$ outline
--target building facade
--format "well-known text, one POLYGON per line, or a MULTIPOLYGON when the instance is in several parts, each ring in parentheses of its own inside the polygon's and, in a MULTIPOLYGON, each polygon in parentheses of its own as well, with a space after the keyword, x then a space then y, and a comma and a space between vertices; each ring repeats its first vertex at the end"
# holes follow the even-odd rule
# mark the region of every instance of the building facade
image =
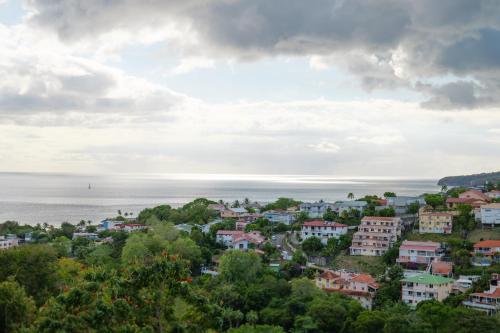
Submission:
POLYGON ((442 248, 440 243, 429 241, 424 242, 404 240, 401 245, 399 249, 399 256, 397 262, 408 266, 427 265, 436 260, 438 260, 444 256, 444 249, 442 248))
POLYGON ((414 307, 421 301, 432 300, 442 301, 449 296, 452 290, 454 280, 450 278, 425 273, 415 276, 406 278, 402 280, 402 301, 407 304, 414 307))
POLYGON ((489 290, 483 292, 475 293, 470 294, 467 300, 463 302, 464 306, 477 310, 485 312, 490 315, 492 315, 500 312, 500 274, 493 273, 490 282, 490 286, 489 290))
POLYGON ((307 214, 309 218, 322 218, 328 209, 334 210, 334 204, 330 203, 322 202, 316 202, 314 203, 304 203, 300 204, 299 209, 300 212, 303 212, 307 214))
POLYGON ((301 236, 303 240, 307 239, 311 237, 316 237, 320 239, 323 244, 326 244, 330 238, 334 238, 338 239, 342 235, 347 234, 348 226, 340 223, 320 220, 310 221, 304 222, 301 228, 301 236))
POLYGON ((12 237, 0 236, 0 250, 4 250, 19 246, 19 239, 16 237, 12 237))
POLYGON ((429 233, 448 234, 452 234, 453 214, 449 212, 444 212, 428 211, 422 208, 419 213, 419 233, 429 233))
POLYGON ((487 241, 482 241, 474 244, 474 251, 472 254, 472 264, 475 266, 489 266, 493 263, 500 263, 500 240, 485 240, 487 241))
POLYGON ((401 219, 397 217, 373 217, 365 216, 362 219, 357 231, 353 236, 352 244, 350 248, 350 255, 376 256, 381 256, 397 241, 401 234, 401 219))
POLYGON ((290 225, 294 223, 296 219, 295 213, 291 213, 284 210, 271 210, 263 213, 263 217, 269 220, 271 223, 276 224, 282 223, 286 225, 290 225))
POLYGON ((500 225, 500 203, 492 203, 490 204, 482 205, 480 209, 481 211, 480 216, 482 225, 493 226, 495 226, 500 225))

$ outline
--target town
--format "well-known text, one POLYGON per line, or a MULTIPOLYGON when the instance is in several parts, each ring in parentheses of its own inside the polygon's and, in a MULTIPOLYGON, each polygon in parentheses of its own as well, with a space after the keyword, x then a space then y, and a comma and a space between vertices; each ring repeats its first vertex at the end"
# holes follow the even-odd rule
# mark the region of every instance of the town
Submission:
MULTIPOLYGON (((364 311, 375 313, 392 304, 403 304, 410 311, 423 311, 425 304, 477 311, 486 320, 496 318, 500 310, 500 184, 486 184, 478 187, 443 187, 441 192, 412 197, 385 191, 384 196, 368 195, 356 199, 352 193, 346 195, 346 200, 334 202, 301 202, 285 197, 270 203, 253 202, 247 198, 241 201, 228 202, 197 199, 177 209, 164 205, 143 210, 135 217, 119 212, 118 216, 94 224, 90 221, 82 221, 76 225, 62 223, 60 227, 48 225, 27 226, 10 221, 0 224, 0 281, 13 277, 28 293, 35 287, 14 271, 24 268, 14 267, 10 260, 17 257, 19 267, 32 261, 22 257, 23 251, 37 251, 41 259, 39 265, 53 265, 60 279, 46 282, 57 290, 66 290, 91 272, 108 267, 147 265, 162 253, 182 258, 187 264, 182 281, 198 288, 206 288, 217 281, 223 277, 236 284, 250 279, 264 268, 276 277, 291 284, 292 288, 315 288, 319 292, 355 300, 364 311)), ((245 323, 273 324, 268 313, 273 307, 272 303, 242 311, 239 305, 221 295, 229 304, 222 307, 226 311, 239 311, 244 317, 223 322, 217 329, 233 328, 245 323)), ((42 282, 51 276, 45 267, 33 273, 42 282)), ((49 296, 36 293, 28 297, 41 305, 49 296)), ((235 297, 243 290, 232 290, 235 297)), ((34 267, 24 267, 30 272, 34 267)), ((46 321, 50 315, 44 314, 46 321)))

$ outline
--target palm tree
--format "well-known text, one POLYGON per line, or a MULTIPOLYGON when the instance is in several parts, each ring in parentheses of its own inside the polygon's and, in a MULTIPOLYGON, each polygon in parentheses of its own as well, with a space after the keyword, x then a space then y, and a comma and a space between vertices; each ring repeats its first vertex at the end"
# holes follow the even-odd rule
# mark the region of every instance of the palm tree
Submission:
POLYGON ((448 189, 447 185, 443 185, 441 188, 441 192, 445 193, 445 191, 446 193, 448 189))
POLYGON ((351 191, 349 194, 348 192, 347 198, 351 200, 354 199, 354 195, 351 191))

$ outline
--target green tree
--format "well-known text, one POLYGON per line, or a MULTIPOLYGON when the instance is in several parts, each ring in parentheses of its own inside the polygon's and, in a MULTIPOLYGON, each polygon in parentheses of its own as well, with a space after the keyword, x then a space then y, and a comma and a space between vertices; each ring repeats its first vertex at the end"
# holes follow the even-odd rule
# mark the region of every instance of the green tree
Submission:
POLYGON ((227 331, 229 333, 283 333, 285 332, 282 327, 277 326, 263 325, 258 325, 254 326, 252 325, 246 324, 237 328, 233 328, 227 331))
POLYGON ((14 332, 18 329, 24 326, 28 326, 34 318, 35 314, 35 305, 33 300, 29 297, 27 295, 24 289, 16 282, 12 279, 0 283, 0 333, 5 333, 14 332))
POLYGON ((219 271, 222 278, 230 282, 237 282, 248 283, 255 280, 257 276, 262 270, 262 265, 260 257, 252 251, 246 252, 235 250, 228 251, 220 258, 219 271))
POLYGON ((317 237, 312 237, 308 238, 302 242, 301 246, 303 251, 307 254, 310 255, 314 255, 319 253, 323 250, 324 246, 320 239, 317 237))
POLYGON ((349 193, 348 193, 347 197, 349 200, 353 200, 355 197, 353 193, 351 192, 349 193))
POLYGON ((444 204, 444 197, 440 194, 425 194, 424 198, 426 203, 427 204, 433 207, 434 209, 440 206, 443 206, 444 204))
POLYGON ((396 193, 392 192, 385 192, 383 196, 386 198, 392 197, 396 197, 396 193))

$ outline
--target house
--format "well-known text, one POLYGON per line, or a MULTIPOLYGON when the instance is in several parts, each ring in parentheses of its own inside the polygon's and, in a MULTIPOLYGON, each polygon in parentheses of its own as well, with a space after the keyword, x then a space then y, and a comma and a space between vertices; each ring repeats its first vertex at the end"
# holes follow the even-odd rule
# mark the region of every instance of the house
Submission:
POLYGON ((481 276, 479 275, 460 275, 458 280, 455 281, 453 288, 453 290, 459 293, 463 293, 465 292, 473 286, 474 282, 476 282, 480 280, 481 276))
POLYGON ((207 207, 207 209, 216 211, 220 213, 221 212, 225 210, 226 210, 226 208, 224 204, 209 204, 207 207))
POLYGON ((500 199, 500 190, 492 190, 492 191, 485 193, 489 198, 494 199, 500 199))
POLYGON ((475 266, 489 266, 493 263, 500 263, 500 240, 486 240, 474 244, 474 251, 472 254, 472 264, 475 266))
POLYGON ((238 218, 243 214, 247 213, 247 211, 245 208, 239 207, 236 207, 232 208, 226 209, 220 212, 220 217, 223 218, 238 218))
POLYGON ((263 213, 263 217, 267 219, 272 223, 277 224, 282 223, 286 225, 290 225, 294 223, 296 219, 295 213, 291 213, 284 210, 271 210, 263 213))
POLYGON ((310 221, 304 222, 301 228, 301 236, 303 240, 307 239, 311 237, 318 237, 324 245, 326 244, 330 238, 334 238, 338 239, 342 235, 347 234, 348 229, 347 225, 334 222, 319 220, 310 221))
POLYGON ((478 190, 473 189, 469 189, 471 190, 468 190, 459 194, 459 198, 473 199, 480 200, 487 202, 491 202, 491 198, 489 196, 478 190))
POLYGON ((487 202, 481 199, 471 198, 447 198, 446 200, 446 204, 449 210, 450 209, 456 209, 461 205, 469 205, 474 208, 478 208, 487 203, 487 202))
POLYGON ((402 301, 407 304, 413 307, 416 306, 419 302, 433 299, 435 300, 442 301, 450 295, 454 280, 450 278, 425 273, 419 275, 402 279, 402 301))
POLYGON ((333 204, 332 210, 340 215, 345 212, 348 213, 354 210, 359 212, 362 213, 364 209, 368 206, 368 202, 360 200, 358 201, 340 201, 333 204))
POLYGON ((352 243, 350 250, 350 255, 377 256, 382 256, 397 240, 401 234, 401 219, 397 217, 382 217, 366 216, 363 217, 356 233, 354 233, 352 243))
POLYGON ((399 249, 399 257, 397 260, 397 262, 406 266, 411 266, 415 267, 419 265, 424 265, 426 266, 433 261, 438 260, 444 256, 444 251, 440 243, 429 241, 414 241, 404 240, 401 245, 399 249))
POLYGON ((451 234, 452 230, 453 218, 454 214, 447 212, 442 212, 426 210, 425 208, 421 208, 419 212, 419 233, 430 233, 447 234, 451 234))
POLYGON ((430 270, 433 275, 437 275, 450 278, 453 276, 453 263, 451 262, 446 262, 438 259, 431 262, 430 270))
POLYGON ((108 219, 102 220, 98 227, 98 231, 112 231, 119 230, 119 226, 124 223, 123 221, 108 219))
POLYGON ((12 237, 0 236, 0 250, 10 249, 11 248, 19 246, 19 240, 16 236, 12 237))
POLYGON ((495 226, 500 225, 500 203, 490 203, 492 204, 488 204, 481 206, 480 210, 481 210, 480 216, 482 225, 493 226, 495 226))
POLYGON ((247 223, 251 223, 255 222, 258 218, 262 218, 263 216, 262 214, 256 213, 244 213, 239 215, 239 219, 244 221, 247 223))
POLYGON ((246 227, 249 223, 247 222, 243 219, 239 219, 235 224, 236 230, 244 231, 246 227))
POLYGON ((338 292, 350 297, 359 301, 364 308, 371 309, 373 304, 373 299, 379 287, 372 276, 365 274, 357 274, 344 271, 337 271, 325 270, 315 278, 315 282, 317 287, 328 292, 338 292))
POLYGON ((221 219, 217 219, 212 221, 206 224, 201 226, 201 229, 203 233, 209 233, 210 231, 211 226, 215 225, 219 223, 221 223, 224 221, 221 219))
POLYGON ((78 238, 85 238, 89 240, 96 240, 98 239, 98 235, 97 233, 79 232, 75 232, 77 233, 73 233, 73 235, 72 239, 74 240, 78 238))
POLYGON ((332 210, 334 209, 334 204, 320 201, 321 202, 309 203, 303 203, 299 205, 299 208, 300 212, 303 212, 307 214, 309 218, 322 218, 328 208, 332 210))
POLYGON ((490 282, 490 287, 488 291, 470 294, 467 300, 463 302, 463 306, 485 312, 490 315, 500 312, 500 274, 495 274, 492 274, 490 282))
POLYGON ((126 232, 130 232, 142 230, 147 229, 147 226, 142 224, 125 223, 118 226, 119 230, 125 231, 126 232))
POLYGON ((407 212, 409 208, 413 203, 417 203, 421 206, 425 205, 425 200, 423 197, 401 196, 397 196, 395 197, 388 197, 386 198, 388 207, 392 207, 396 213, 398 215, 407 213, 407 212))
POLYGON ((243 231, 237 230, 218 230, 216 236, 216 241, 230 248, 239 249, 248 249, 248 244, 253 244, 257 246, 261 245, 265 241, 265 237, 261 235, 259 231, 254 231, 247 233, 243 231))

